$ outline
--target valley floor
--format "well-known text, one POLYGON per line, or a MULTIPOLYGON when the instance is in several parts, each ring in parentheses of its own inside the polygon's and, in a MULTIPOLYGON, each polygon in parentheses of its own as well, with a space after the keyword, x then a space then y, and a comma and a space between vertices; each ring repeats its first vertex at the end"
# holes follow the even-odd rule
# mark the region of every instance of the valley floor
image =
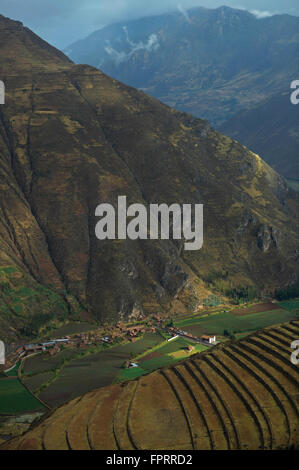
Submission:
POLYGON ((132 450, 137 449, 162 450, 294 449, 299 447, 298 422, 298 386, 299 368, 290 361, 290 343, 299 337, 299 320, 278 325, 253 334, 240 341, 224 343, 179 363, 123 384, 117 384, 99 389, 77 398, 52 413, 28 433, 1 446, 2 449, 91 450, 132 450))
MULTIPOLYGON (((97 348, 88 346, 82 350, 75 348, 65 349, 51 358, 48 352, 34 355, 23 360, 21 367, 19 363, 0 380, 0 434, 6 434, 1 429, 1 416, 19 414, 38 411, 44 413, 48 407, 55 408, 87 392, 116 383, 130 381, 164 367, 169 367, 205 350, 209 347, 194 341, 190 338, 179 337, 169 342, 171 336, 167 327, 152 333, 146 333, 135 342, 113 345, 102 345, 97 348), (137 363, 137 367, 123 367, 127 361, 137 363)), ((223 342, 227 341, 232 337, 241 339, 260 329, 283 322, 299 319, 299 300, 294 300, 277 303, 258 304, 251 306, 243 306, 226 311, 220 310, 177 318, 172 325, 194 335, 211 334, 217 335, 217 341, 223 342)), ((70 325, 70 329, 78 333, 79 326, 70 325)), ((69 333, 66 325, 59 333, 69 333)), ((87 326, 83 324, 82 328, 86 330, 87 326)))

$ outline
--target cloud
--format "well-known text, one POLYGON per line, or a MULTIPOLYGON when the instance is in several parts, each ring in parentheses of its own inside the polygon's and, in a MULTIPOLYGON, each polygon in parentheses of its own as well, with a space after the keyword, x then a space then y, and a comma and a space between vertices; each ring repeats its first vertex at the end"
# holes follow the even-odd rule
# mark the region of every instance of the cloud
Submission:
POLYGON ((250 10, 250 14, 251 13, 257 17, 259 19, 261 19, 273 16, 276 14, 279 14, 279 12, 276 12, 264 11, 253 9, 255 10, 250 10))
POLYGON ((181 4, 178 4, 177 7, 179 11, 180 11, 187 21, 187 22, 191 23, 191 20, 189 16, 188 11, 183 8, 181 4))
POLYGON ((146 43, 142 42, 134 43, 134 41, 130 40, 128 30, 126 26, 124 26, 123 29, 128 44, 130 48, 129 52, 122 51, 118 51, 112 47, 110 41, 106 41, 105 52, 110 55, 113 61, 117 64, 119 64, 127 60, 136 52, 141 50, 145 50, 149 52, 157 50, 160 47, 157 35, 155 34, 151 34, 148 39, 146 43))
POLYGON ((298 0, 241 0, 112 0, 1 0, 0 13, 13 19, 19 20, 52 44, 60 48, 64 48, 76 41, 85 37, 101 27, 101 25, 119 22, 124 23, 133 19, 179 10, 188 22, 188 9, 200 6, 210 8, 216 8, 225 5, 235 8, 241 3, 246 10, 256 11, 256 17, 279 10, 283 13, 299 15, 298 0))

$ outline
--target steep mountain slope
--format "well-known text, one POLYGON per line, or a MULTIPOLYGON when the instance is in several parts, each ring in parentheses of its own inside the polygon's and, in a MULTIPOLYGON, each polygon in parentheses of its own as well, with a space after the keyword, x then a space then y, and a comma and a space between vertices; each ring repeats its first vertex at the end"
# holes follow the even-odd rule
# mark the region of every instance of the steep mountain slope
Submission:
POLYGON ((175 366, 155 372, 123 385, 115 385, 97 390, 70 402, 52 413, 36 427, 20 437, 2 445, 1 450, 137 450, 220 450, 297 449, 299 444, 298 421, 298 366, 291 364, 289 343, 297 337, 299 330, 298 321, 269 329, 238 342, 214 348, 204 354, 198 355, 175 366))
POLYGON ((299 107, 290 103, 290 92, 285 92, 273 96, 252 109, 247 110, 239 113, 221 126, 220 130, 235 139, 240 141, 253 151, 263 156, 263 159, 269 163, 276 171, 286 177, 299 179, 299 107))
POLYGON ((226 285, 252 285, 267 289, 291 283, 298 277, 298 196, 286 186, 285 181, 257 156, 238 143, 212 130, 207 122, 176 111, 147 96, 112 79, 92 67, 74 65, 61 53, 47 44, 19 23, 0 16, 0 76, 6 85, 6 104, 0 107, 0 269, 1 278, 0 305, 0 326, 2 337, 38 332, 41 326, 71 316, 87 316, 103 321, 114 321, 120 318, 135 318, 151 310, 171 307, 171 301, 185 291, 196 293, 197 277, 203 278, 212 272, 223 278, 226 285), (204 248, 196 252, 184 252, 181 244, 165 241, 97 240, 95 236, 95 209, 100 202, 116 203, 119 195, 126 195, 129 203, 204 203, 204 248))
POLYGON ((299 18, 286 15, 279 15, 259 20, 251 13, 226 7, 221 7, 214 10, 202 8, 190 9, 187 17, 178 12, 117 24, 109 25, 67 48, 66 53, 77 63, 86 63, 97 67, 106 73, 127 84, 143 90, 175 108, 209 120, 214 125, 219 125, 241 110, 253 106, 274 93, 289 88, 290 82, 296 78, 299 66, 299 18))

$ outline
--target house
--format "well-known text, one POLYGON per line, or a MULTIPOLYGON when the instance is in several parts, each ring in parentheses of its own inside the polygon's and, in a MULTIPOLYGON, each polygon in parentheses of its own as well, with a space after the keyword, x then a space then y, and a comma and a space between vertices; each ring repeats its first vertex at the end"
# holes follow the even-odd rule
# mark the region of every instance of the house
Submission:
POLYGON ((48 351, 50 356, 55 356, 60 350, 58 346, 59 345, 54 344, 56 345, 48 350, 50 351, 48 351))
POLYGON ((204 341, 209 343, 210 344, 214 344, 216 341, 216 336, 214 335, 210 336, 212 335, 202 335, 200 339, 204 341))
POLYGON ((110 342, 110 338, 108 337, 104 337, 103 339, 102 337, 102 342, 109 343, 110 342))
POLYGON ((27 354, 34 353, 39 352, 37 351, 42 351, 43 346, 42 345, 30 344, 31 345, 26 345, 24 348, 24 349, 27 354))
POLYGON ((188 352, 193 352, 195 348, 193 347, 195 346, 190 345, 189 344, 187 348, 188 352))

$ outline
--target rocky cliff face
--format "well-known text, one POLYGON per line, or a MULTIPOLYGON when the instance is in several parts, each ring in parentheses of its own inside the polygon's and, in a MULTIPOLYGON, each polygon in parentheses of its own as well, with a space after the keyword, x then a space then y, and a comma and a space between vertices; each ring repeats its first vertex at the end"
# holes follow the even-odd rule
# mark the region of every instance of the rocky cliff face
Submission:
POLYGON ((0 107, 0 322, 2 335, 14 337, 20 333, 36 332, 43 325, 53 321, 80 316, 106 321, 138 316, 151 310, 170 307, 172 300, 183 295, 185 287, 196 279, 224 269, 229 273, 227 281, 234 284, 247 283, 270 288, 291 282, 297 275, 298 251, 298 196, 286 187, 285 181, 257 156, 238 143, 214 131, 207 122, 176 111, 147 96, 112 79, 92 67, 74 65, 62 53, 51 47, 20 24, 0 16, 0 77, 6 83, 6 104, 0 107), (197 252, 184 252, 178 244, 171 241, 99 241, 95 235, 95 208, 102 202, 116 203, 119 195, 126 195, 129 203, 204 203, 204 248, 197 252), (272 235, 279 232, 279 243, 267 243, 266 229, 272 235))

